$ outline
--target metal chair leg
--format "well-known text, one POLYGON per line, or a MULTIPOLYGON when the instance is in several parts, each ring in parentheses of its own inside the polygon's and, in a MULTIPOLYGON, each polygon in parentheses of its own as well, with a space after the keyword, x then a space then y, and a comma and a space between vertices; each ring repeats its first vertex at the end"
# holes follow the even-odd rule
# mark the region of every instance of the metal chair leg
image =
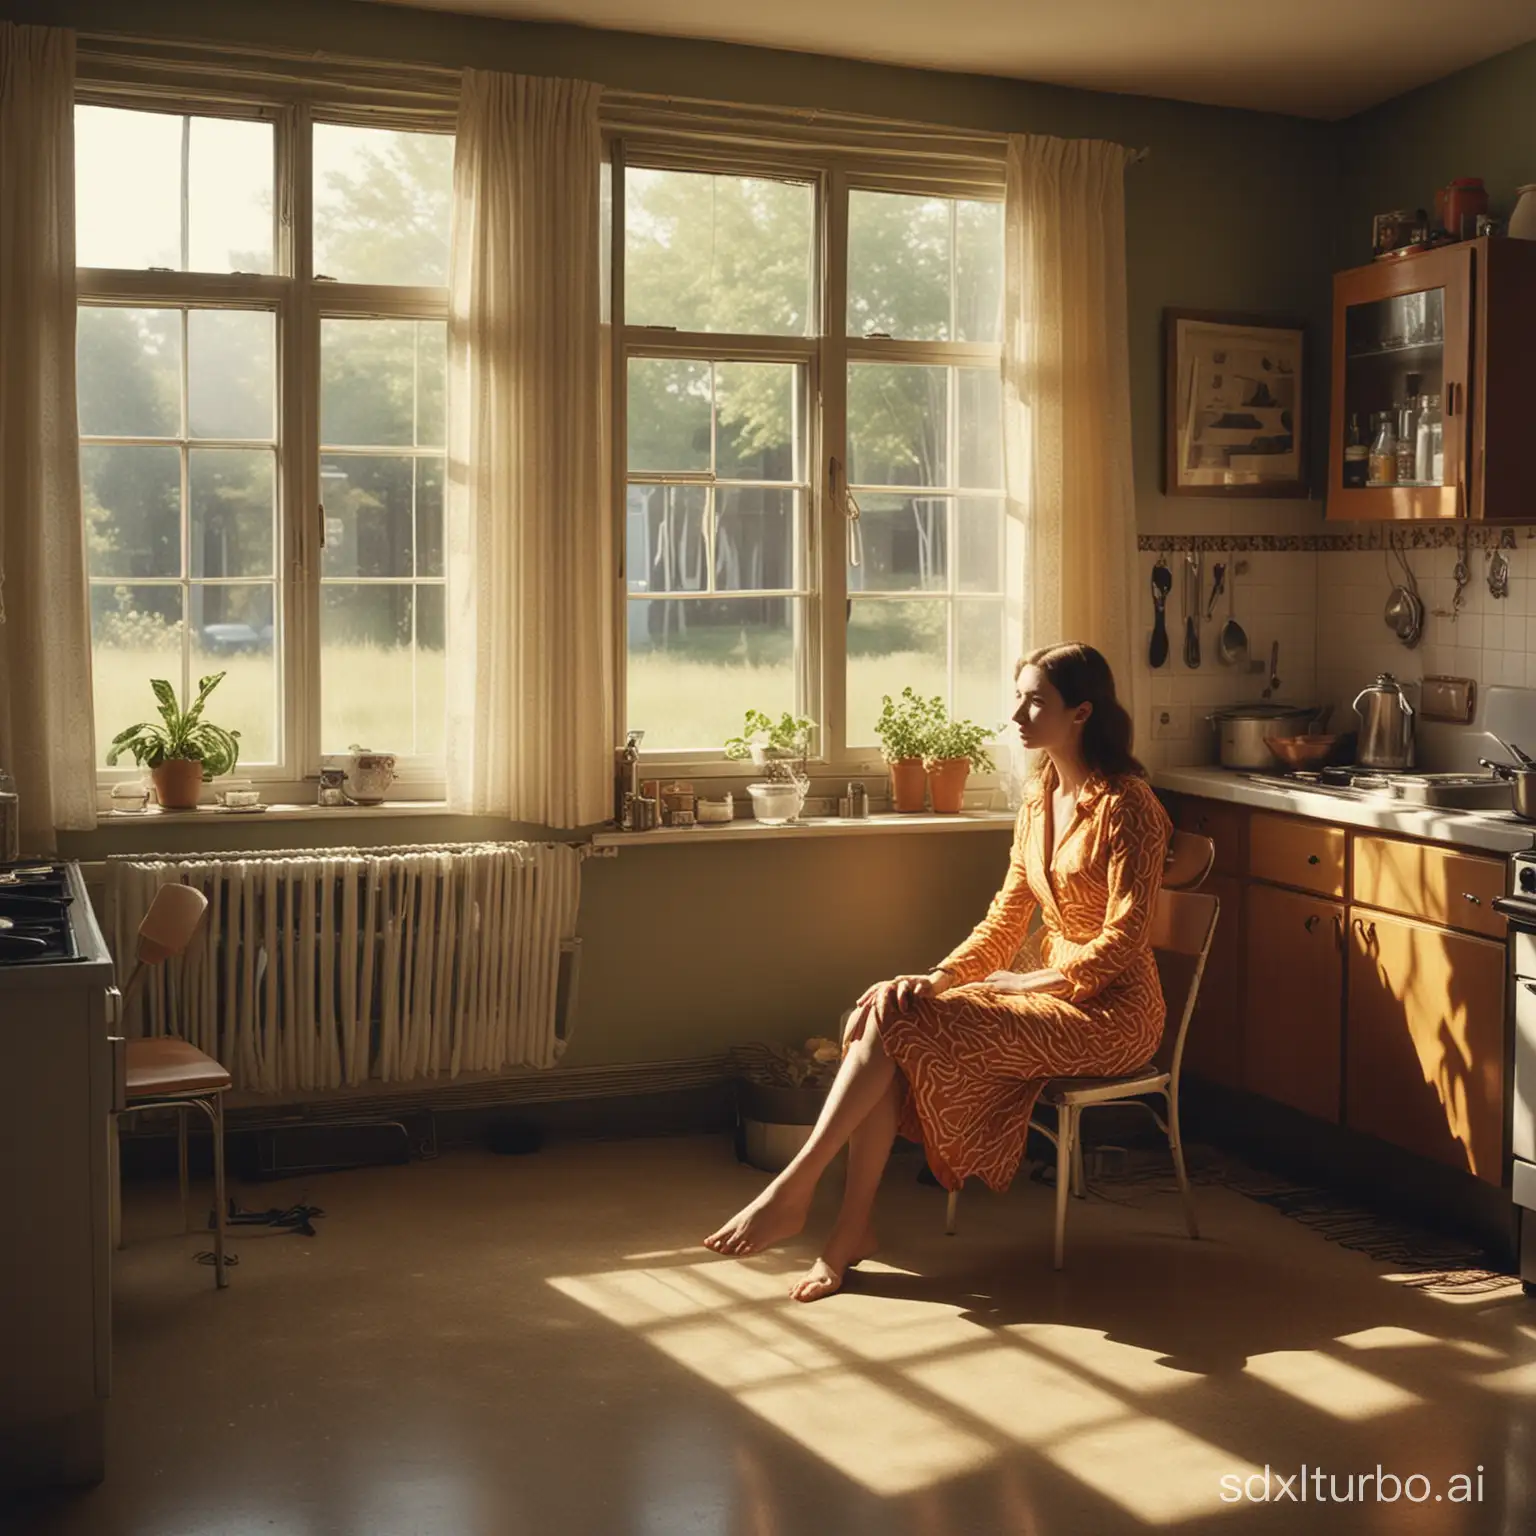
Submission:
POLYGON ((189 1179, 188 1164, 188 1105, 178 1105, 176 1109, 178 1168, 181 1230, 184 1235, 187 1230, 187 1215, 189 1179))
POLYGON ((1055 1224, 1054 1247, 1054 1268, 1060 1271, 1064 1266, 1065 1231, 1072 1166, 1072 1152, 1076 1130, 1076 1109, 1069 1105, 1061 1105, 1058 1115, 1055 1224))
POLYGON ((959 1191, 950 1191, 947 1197, 945 1223, 945 1235, 955 1235, 959 1191))
POLYGON ((1164 1095, 1168 1108, 1168 1138, 1177 1180, 1182 1197, 1189 1236, 1196 1240, 1199 1235, 1196 1213, 1184 1159, 1181 1139, 1177 1092, 1165 1088, 1164 1095))
POLYGON ((224 1131, 224 1108, 222 1092, 216 1092, 213 1096, 214 1143, 213 1148, 215 1209, 214 1263, 217 1288, 225 1288, 229 1284, 224 1260, 226 1203, 225 1186, 224 1131))

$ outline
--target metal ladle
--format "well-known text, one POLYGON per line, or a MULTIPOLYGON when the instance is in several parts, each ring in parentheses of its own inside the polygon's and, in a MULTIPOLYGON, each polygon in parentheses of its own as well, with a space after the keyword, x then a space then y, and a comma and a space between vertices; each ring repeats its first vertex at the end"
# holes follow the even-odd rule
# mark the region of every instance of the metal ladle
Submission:
POLYGON ((1246 663, 1248 652, 1248 639, 1244 630, 1235 618, 1235 578, 1238 568, 1235 564, 1232 568, 1232 578, 1228 583, 1229 615, 1218 635, 1217 652, 1219 662, 1225 665, 1239 665, 1246 663))

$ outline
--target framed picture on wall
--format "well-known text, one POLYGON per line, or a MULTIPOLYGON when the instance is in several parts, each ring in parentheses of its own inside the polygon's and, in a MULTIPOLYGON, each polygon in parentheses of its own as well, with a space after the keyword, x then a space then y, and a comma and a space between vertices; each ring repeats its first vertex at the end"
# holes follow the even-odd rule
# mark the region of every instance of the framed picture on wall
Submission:
POLYGON ((1309 403, 1305 397, 1305 332, 1302 323, 1274 317, 1174 309, 1163 312, 1166 383, 1164 492, 1169 496, 1304 497, 1308 494, 1302 428, 1309 403))

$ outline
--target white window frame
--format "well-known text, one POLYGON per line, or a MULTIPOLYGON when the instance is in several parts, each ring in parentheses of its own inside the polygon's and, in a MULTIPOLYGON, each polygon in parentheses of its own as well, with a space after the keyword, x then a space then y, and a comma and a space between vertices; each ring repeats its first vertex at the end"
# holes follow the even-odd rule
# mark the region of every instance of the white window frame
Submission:
MULTIPOLYGON (((840 157, 834 151, 784 154, 611 135, 606 144, 612 179, 610 274, 613 511, 616 549, 614 744, 622 747, 627 731, 627 663, 626 496, 629 478, 625 402, 628 358, 651 356, 804 361, 810 372, 812 410, 808 430, 810 497, 807 556, 813 581, 804 605, 805 646, 796 648, 801 708, 818 726, 806 767, 814 776, 883 776, 887 768, 876 747, 852 747, 847 744, 846 649, 848 506, 840 479, 847 457, 846 385, 849 362, 868 361, 1001 368, 1002 345, 857 337, 847 335, 848 192, 862 190, 1002 202, 1002 188, 927 174, 915 177, 909 166, 840 157), (625 166, 812 181, 816 187, 815 331, 808 337, 749 337, 624 325, 625 166)), ((761 769, 725 758, 722 750, 646 749, 642 741, 639 760, 647 777, 689 774, 697 781, 738 780, 760 775, 761 769)), ((969 782, 976 790, 994 788, 997 775, 976 772, 969 782)), ((954 594, 911 594, 924 600, 954 602, 954 594)), ((950 679, 953 686, 955 639, 950 625, 950 679)), ((1005 586, 1020 574, 1004 570, 1005 586)))
MULTIPOLYGON (((312 801, 322 759, 320 727, 320 597, 324 532, 320 493, 320 330, 324 318, 447 320, 447 287, 383 286, 316 279, 312 267, 312 127, 317 123, 452 134, 444 115, 334 101, 322 96, 294 102, 262 96, 236 97, 226 88, 207 93, 79 84, 75 104, 272 123, 274 131, 274 274, 262 276, 101 268, 77 268, 77 304, 128 307, 185 307, 271 310, 275 315, 277 464, 275 659, 278 665, 280 752, 277 764, 237 767, 237 774, 260 784, 272 800, 312 801)), ((441 759, 399 756, 393 798, 441 802, 446 792, 446 767, 441 759)), ((111 785, 140 774, 132 766, 97 771, 99 802, 106 809, 111 785)), ((389 751, 388 742, 364 744, 389 751)))

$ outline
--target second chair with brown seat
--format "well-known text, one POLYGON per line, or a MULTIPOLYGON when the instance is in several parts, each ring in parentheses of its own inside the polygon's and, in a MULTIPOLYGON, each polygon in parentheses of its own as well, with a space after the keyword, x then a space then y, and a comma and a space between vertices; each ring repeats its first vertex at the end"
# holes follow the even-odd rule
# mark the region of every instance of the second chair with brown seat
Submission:
MULTIPOLYGON (((170 1036, 134 1038, 125 1042, 124 1114, 153 1109, 173 1109, 178 1115, 178 1162, 182 1215, 185 1228, 188 1185, 187 1113, 195 1109, 207 1116, 212 1131, 214 1187, 214 1268, 217 1287, 228 1285, 224 1256, 225 1210, 223 1098, 232 1083, 229 1073, 217 1060, 186 1041, 170 1036)), ((169 883, 158 890, 139 928, 136 955, 137 963, 123 992, 124 1012, 143 987, 149 968, 185 952, 208 906, 205 896, 190 886, 169 883)), ((113 1178, 113 1235, 120 1233, 120 1182, 113 1178)))
MULTIPOLYGON (((1148 1112, 1167 1136, 1191 1239, 1198 1237, 1198 1225, 1183 1155, 1179 1116, 1179 1088, 1185 1038, 1220 912, 1217 897, 1195 892, 1213 867, 1215 852, 1211 839, 1178 830, 1174 832, 1150 933, 1166 1007, 1165 1049, 1143 1069, 1120 1076, 1052 1078, 1039 1097, 1057 1111, 1055 1128, 1031 1120, 1031 1126, 1055 1143, 1057 1154, 1054 1268, 1064 1266, 1066 1218, 1070 1191, 1084 1195, 1080 1131, 1083 1110, 1109 1104, 1134 1104, 1148 1112), (1147 1098, 1161 1095, 1165 1113, 1160 1115, 1147 1098)), ((958 1192, 949 1193, 945 1232, 955 1233, 958 1192)), ((1021 954, 1032 948, 1027 939, 1021 954)))

